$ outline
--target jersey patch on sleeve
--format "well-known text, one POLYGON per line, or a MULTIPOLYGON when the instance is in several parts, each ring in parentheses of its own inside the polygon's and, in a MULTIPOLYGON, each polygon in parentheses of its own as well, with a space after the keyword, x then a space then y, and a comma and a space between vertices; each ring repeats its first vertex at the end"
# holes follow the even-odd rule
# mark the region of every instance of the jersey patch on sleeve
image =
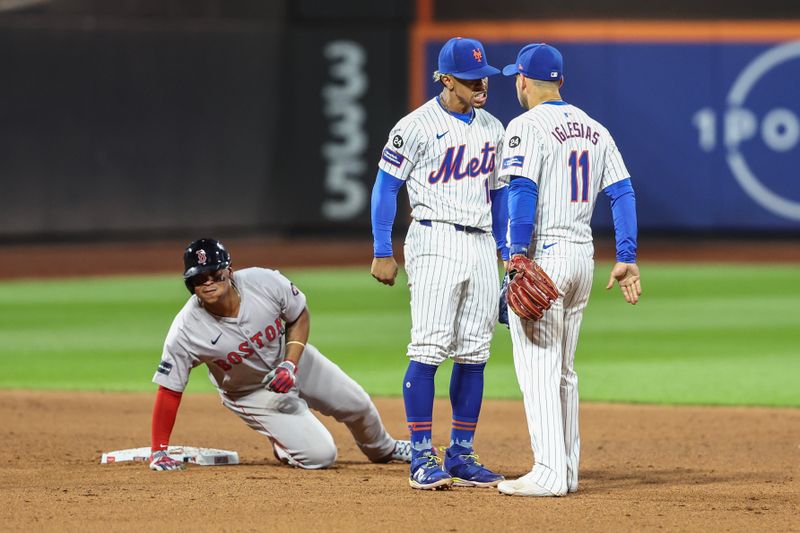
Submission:
POLYGON ((513 167, 523 167, 525 157, 521 155, 511 157, 507 158, 504 158, 502 162, 502 169, 507 169, 513 167))
POLYGON ((159 365, 157 369, 157 372, 162 374, 164 375, 168 375, 170 374, 173 367, 172 363, 165 361, 162 360, 159 365))
POLYGON ((390 164, 397 167, 401 166, 404 160, 404 156, 388 148, 384 148, 382 156, 382 159, 386 161, 390 164))

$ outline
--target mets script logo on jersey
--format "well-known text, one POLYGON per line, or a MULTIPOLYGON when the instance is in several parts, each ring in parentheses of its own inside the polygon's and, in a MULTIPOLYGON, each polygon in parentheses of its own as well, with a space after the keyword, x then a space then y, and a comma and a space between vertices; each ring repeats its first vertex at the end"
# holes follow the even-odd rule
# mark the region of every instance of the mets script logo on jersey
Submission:
POLYGON ((207 260, 207 255, 205 251, 201 249, 196 251, 197 259, 199 264, 202 265, 206 264, 207 260))
POLYGON ((495 147, 486 142, 481 150, 482 158, 473 158, 465 162, 464 156, 466 145, 461 145, 458 147, 449 147, 446 152, 438 170, 430 173, 428 180, 430 184, 435 184, 439 182, 446 183, 452 178, 455 180, 460 180, 467 176, 476 177, 485 174, 489 174, 495 169, 495 147))

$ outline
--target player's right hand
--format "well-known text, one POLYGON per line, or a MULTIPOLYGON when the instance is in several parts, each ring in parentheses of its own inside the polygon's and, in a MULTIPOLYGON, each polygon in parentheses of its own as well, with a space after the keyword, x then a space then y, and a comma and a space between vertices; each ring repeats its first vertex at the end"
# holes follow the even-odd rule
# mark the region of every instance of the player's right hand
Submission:
POLYGON ((621 290, 626 301, 634 306, 637 302, 641 293, 640 271, 637 264, 617 262, 612 269, 610 277, 606 289, 611 289, 614 284, 614 280, 618 281, 621 290))
POLYGON ((168 455, 166 451, 160 450, 151 455, 149 459, 149 469, 156 471, 179 470, 184 468, 184 464, 181 462, 174 459, 168 455))
POLYGON ((296 385, 296 365, 290 361, 283 361, 265 377, 266 388, 271 391, 278 393, 287 393, 296 385))
POLYGON ((394 285, 398 270, 398 266, 395 260, 392 256, 387 257, 374 257, 371 268, 371 274, 375 279, 384 284, 392 286, 394 285))

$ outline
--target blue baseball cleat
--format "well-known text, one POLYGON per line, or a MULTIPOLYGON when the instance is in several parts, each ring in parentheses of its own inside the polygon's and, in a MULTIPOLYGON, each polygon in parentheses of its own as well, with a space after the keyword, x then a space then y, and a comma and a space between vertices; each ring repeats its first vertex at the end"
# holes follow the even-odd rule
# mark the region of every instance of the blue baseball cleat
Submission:
POLYGON ((411 461, 409 483, 412 488, 424 490, 442 490, 449 489, 454 482, 450 474, 442 468, 442 459, 437 456, 434 450, 430 450, 424 452, 411 461))
POLYGON ((464 487, 495 487, 500 482, 504 480, 504 476, 493 472, 478 462, 478 457, 472 449, 457 445, 453 445, 445 451, 444 467, 453 478, 453 486, 464 487))

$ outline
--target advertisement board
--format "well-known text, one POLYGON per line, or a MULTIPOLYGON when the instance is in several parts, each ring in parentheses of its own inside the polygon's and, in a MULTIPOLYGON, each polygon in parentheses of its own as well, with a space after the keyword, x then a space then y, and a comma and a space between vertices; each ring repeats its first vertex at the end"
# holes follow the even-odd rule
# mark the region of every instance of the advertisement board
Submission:
MULTIPOLYGON (((537 32, 537 24, 501 29, 463 28, 461 35, 482 40, 490 65, 501 67, 514 62, 518 50, 527 43, 546 41, 563 52, 565 77, 562 98, 584 110, 611 130, 634 181, 641 230, 797 232, 800 228, 800 40, 789 39, 798 28, 756 38, 744 31, 737 42, 736 32, 710 31, 691 33, 691 25, 674 25, 674 39, 664 25, 628 25, 617 31, 574 33, 567 28, 537 32)), ((451 34, 444 28, 425 34, 417 32, 416 64, 422 73, 412 75, 412 92, 418 100, 432 98, 441 88, 431 80, 440 47, 451 34)), ((523 111, 517 100, 513 77, 491 77, 488 110, 506 124, 523 111)), ((611 216, 603 199, 595 212, 595 229, 611 228, 611 216)))

